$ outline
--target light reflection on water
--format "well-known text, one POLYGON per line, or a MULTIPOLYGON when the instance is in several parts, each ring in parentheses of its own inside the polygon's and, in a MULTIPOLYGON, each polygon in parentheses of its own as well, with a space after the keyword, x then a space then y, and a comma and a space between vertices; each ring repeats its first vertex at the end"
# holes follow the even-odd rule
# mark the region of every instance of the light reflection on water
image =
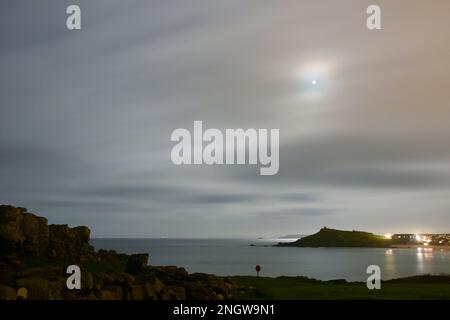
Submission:
POLYGON ((202 272, 223 275, 255 275, 254 266, 259 263, 262 267, 261 276, 306 276, 322 280, 337 279, 346 279, 352 281, 363 281, 367 280, 366 267, 373 264, 380 266, 383 279, 387 279, 424 274, 450 274, 450 250, 426 248, 315 248, 273 247, 275 240, 251 239, 92 239, 92 243, 96 248, 111 249, 126 253, 133 253, 146 252, 150 254, 150 263, 154 265, 175 265, 184 267, 190 272, 202 272))
POLYGON ((397 272, 396 268, 395 257, 393 249, 387 249, 385 252, 386 256, 385 261, 386 261, 385 268, 385 273, 386 271, 392 274, 396 274, 397 272))
POLYGON ((416 249, 417 251, 417 262, 418 273, 426 273, 427 271, 426 272, 427 267, 426 260, 430 260, 433 259, 433 248, 420 248, 420 247, 416 249))

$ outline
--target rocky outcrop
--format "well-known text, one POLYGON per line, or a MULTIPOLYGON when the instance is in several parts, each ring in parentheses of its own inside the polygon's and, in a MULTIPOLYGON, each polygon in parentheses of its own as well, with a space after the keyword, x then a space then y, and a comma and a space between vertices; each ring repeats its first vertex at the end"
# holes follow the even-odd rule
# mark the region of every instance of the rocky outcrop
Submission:
POLYGON ((140 300, 144 299, 156 300, 213 299, 220 300, 233 298, 233 285, 230 279, 206 274, 188 274, 185 269, 174 266, 163 266, 157 267, 148 265, 149 254, 119 254, 113 250, 96 250, 89 244, 90 230, 86 227, 71 228, 67 225, 48 225, 47 219, 28 212, 26 209, 2 205, 0 209, 0 300, 21 299, 44 300, 140 300), (70 264, 81 265, 81 289, 69 290, 66 286, 67 275, 65 267, 70 264), (43 266, 36 267, 35 263, 43 266))
POLYGON ((94 248, 89 244, 90 236, 90 230, 86 227, 79 227, 71 228, 66 225, 48 225, 47 219, 28 212, 25 208, 1 205, 0 208, 0 259, 41 258, 48 259, 85 261, 93 258, 94 254, 94 248))
POLYGON ((93 272, 82 269, 81 290, 67 290, 65 269, 61 267, 29 268, 16 272, 8 282, 0 284, 0 300, 30 299, 35 300, 94 300, 98 299, 105 300, 184 300, 188 299, 215 300, 231 299, 233 295, 233 284, 229 279, 205 274, 188 274, 181 268, 168 267, 171 270, 166 270, 167 267, 158 267, 147 266, 145 271, 136 276, 123 272, 93 272))
POLYGON ((27 212, 26 208, 18 208, 11 206, 2 206, 0 208, 0 257, 20 256, 37 257, 45 255, 48 249, 49 239, 49 229, 46 219, 27 212))
POLYGON ((9 286, 4 285, 0 285, 0 300, 16 300, 17 296, 16 291, 15 289, 9 286))
POLYGON ((149 254, 133 254, 128 258, 125 271, 130 274, 134 275, 139 274, 145 271, 147 267, 149 258, 149 254))
POLYGON ((90 231, 87 227, 81 226, 73 228, 69 228, 68 225, 49 225, 49 244, 46 251, 48 258, 53 258, 67 260, 73 260, 86 261, 94 258, 94 248, 89 244, 90 236, 90 231))

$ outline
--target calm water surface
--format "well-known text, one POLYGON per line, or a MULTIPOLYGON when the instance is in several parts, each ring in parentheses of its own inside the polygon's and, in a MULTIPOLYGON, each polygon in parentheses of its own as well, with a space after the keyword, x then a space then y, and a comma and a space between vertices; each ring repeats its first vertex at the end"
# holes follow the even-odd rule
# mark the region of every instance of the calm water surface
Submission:
POLYGON ((368 279, 365 271, 368 265, 376 264, 381 267, 383 279, 387 279, 422 274, 450 274, 450 250, 432 249, 391 249, 369 248, 313 248, 271 247, 277 240, 231 239, 92 239, 91 243, 98 249, 113 249, 119 252, 128 253, 150 253, 150 265, 173 265, 182 266, 190 272, 202 272, 220 275, 255 275, 254 266, 259 263, 262 267, 261 276, 305 276, 323 280, 336 279, 346 279, 350 281, 359 281, 368 279))

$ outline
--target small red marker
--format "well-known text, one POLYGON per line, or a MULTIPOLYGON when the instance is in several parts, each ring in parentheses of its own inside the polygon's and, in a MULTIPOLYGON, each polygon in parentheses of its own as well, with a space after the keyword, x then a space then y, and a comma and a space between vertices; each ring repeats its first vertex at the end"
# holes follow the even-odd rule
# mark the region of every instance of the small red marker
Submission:
POLYGON ((259 273, 261 270, 261 266, 260 265, 256 265, 255 269, 257 273, 257 277, 259 277, 259 273))

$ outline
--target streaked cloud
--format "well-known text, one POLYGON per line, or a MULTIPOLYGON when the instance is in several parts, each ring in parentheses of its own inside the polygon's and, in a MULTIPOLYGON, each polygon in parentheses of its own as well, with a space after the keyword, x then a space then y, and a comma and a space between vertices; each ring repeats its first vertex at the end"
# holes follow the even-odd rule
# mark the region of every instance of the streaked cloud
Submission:
POLYGON ((65 29, 65 8, 71 1, 42 0, 37 3, 21 0, 4 2, 0 15, 0 85, 0 198, 1 202, 19 205, 49 217, 50 222, 89 225, 95 236, 224 236, 301 234, 312 232, 323 226, 368 230, 381 233, 415 231, 450 231, 450 223, 444 218, 450 208, 450 127, 448 123, 450 112, 450 45, 448 41, 450 3, 446 0, 397 2, 378 0, 383 12, 383 31, 369 32, 365 26, 365 9, 371 2, 366 0, 274 1, 229 1, 183 0, 169 1, 111 0, 79 1, 82 11, 82 31, 70 32, 65 29), (170 160, 170 133, 177 128, 190 128, 195 120, 203 120, 206 127, 222 128, 280 128, 280 173, 272 177, 260 177, 255 166, 174 167, 170 160), (314 88, 305 87, 313 77, 319 80, 314 88))

